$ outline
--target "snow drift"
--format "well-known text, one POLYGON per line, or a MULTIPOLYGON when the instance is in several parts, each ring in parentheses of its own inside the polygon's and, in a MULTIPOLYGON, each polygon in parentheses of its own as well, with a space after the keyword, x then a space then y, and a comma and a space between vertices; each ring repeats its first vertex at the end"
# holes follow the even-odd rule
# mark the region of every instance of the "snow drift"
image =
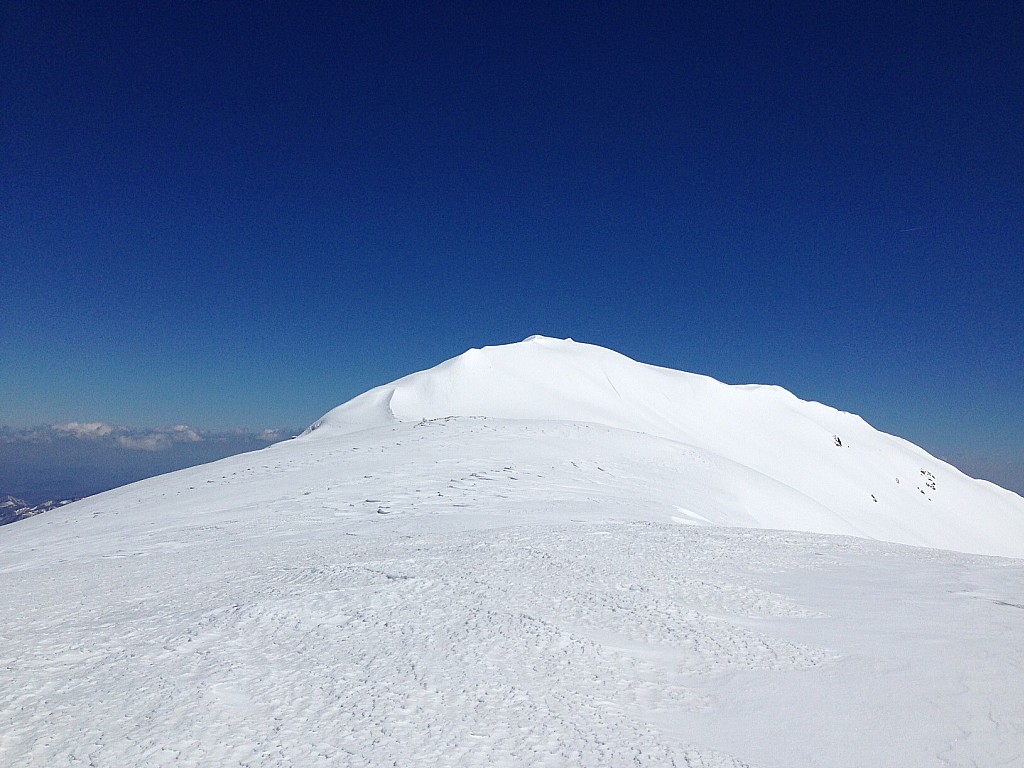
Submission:
POLYGON ((712 378, 640 363, 611 350, 574 341, 533 336, 520 343, 471 350, 437 366, 371 390, 330 411, 304 434, 325 437, 391 424, 456 416, 553 422, 585 422, 638 433, 684 445, 702 454, 702 466, 712 459, 718 470, 701 473, 692 460, 680 459, 679 474, 686 477, 674 501, 696 522, 845 534, 976 553, 1024 556, 1024 498, 985 481, 975 480, 909 442, 874 429, 859 416, 800 399, 778 386, 726 385, 712 378))

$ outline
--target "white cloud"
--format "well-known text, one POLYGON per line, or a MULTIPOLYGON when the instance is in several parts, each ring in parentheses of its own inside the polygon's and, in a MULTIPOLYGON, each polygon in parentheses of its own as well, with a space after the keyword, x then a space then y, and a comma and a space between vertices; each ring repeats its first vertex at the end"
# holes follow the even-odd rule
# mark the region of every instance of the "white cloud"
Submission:
POLYGON ((0 426, 0 442, 9 444, 24 443, 48 443, 71 440, 118 446, 127 450, 152 452, 168 450, 177 444, 195 444, 215 442, 238 446, 238 450, 249 450, 290 437, 294 432, 283 429, 265 429, 257 433, 242 429, 216 432, 197 428, 184 424, 152 428, 133 428, 102 422, 83 422, 73 421, 26 429, 14 429, 0 426))
POLYGON ((69 436, 81 439, 103 439, 124 428, 102 422, 77 422, 73 421, 61 424, 53 424, 49 428, 59 436, 69 436))
POLYGON ((176 425, 171 427, 159 428, 152 430, 153 434, 158 434, 166 436, 171 442, 201 442, 209 437, 211 433, 201 431, 193 427, 186 425, 176 425))
POLYGON ((167 435, 159 433, 152 433, 143 435, 121 435, 116 438, 116 442, 121 446, 129 450, 156 451, 164 450, 170 447, 172 442, 167 435))

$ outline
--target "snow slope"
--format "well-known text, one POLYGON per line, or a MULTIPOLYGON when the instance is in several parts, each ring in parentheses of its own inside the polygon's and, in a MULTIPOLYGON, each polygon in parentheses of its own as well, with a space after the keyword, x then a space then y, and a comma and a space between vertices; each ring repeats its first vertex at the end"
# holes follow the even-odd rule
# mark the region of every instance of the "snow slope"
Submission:
POLYGON ((702 461, 680 458, 678 470, 685 482, 671 489, 677 504, 692 512, 695 521, 856 535, 896 542, 989 554, 1024 556, 1024 499, 993 484, 972 479, 905 440, 879 432, 857 416, 818 403, 802 401, 779 386, 729 386, 708 377, 638 363, 616 352, 593 345, 535 336, 517 344, 471 350, 429 370, 413 374, 363 394, 328 413, 305 433, 335 435, 367 427, 451 416, 478 416, 522 420, 587 422, 663 438, 682 445, 702 461), (713 463, 715 471, 703 472, 703 462, 713 463), (708 500, 725 496, 729 503, 715 504, 708 500))
POLYGON ((1012 514, 1020 500, 969 479, 902 441, 878 433, 855 418, 769 388, 727 387, 711 380, 647 367, 595 347, 537 339, 519 345, 481 350, 369 393, 330 413, 304 438, 133 484, 0 529, 0 765, 187 766, 684 766, 688 768, 1024 765, 1024 561, 780 528, 864 526, 869 536, 890 533, 946 542, 976 519, 993 528, 1008 520, 1001 543, 981 535, 953 543, 1020 552, 1012 514), (934 474, 934 489, 871 504, 879 521, 850 504, 827 507, 834 489, 813 473, 858 473, 842 487, 861 490, 873 481, 871 451, 934 474), (727 445, 718 429, 769 442, 771 424, 780 424, 770 457, 727 445), (958 525, 951 506, 936 529, 914 510, 946 510, 943 493, 969 500, 958 525), (984 507, 990 497, 1010 506, 997 514, 984 507), (661 394, 644 393, 647 377, 662 384, 661 394), (505 412, 473 415, 506 402, 505 412))

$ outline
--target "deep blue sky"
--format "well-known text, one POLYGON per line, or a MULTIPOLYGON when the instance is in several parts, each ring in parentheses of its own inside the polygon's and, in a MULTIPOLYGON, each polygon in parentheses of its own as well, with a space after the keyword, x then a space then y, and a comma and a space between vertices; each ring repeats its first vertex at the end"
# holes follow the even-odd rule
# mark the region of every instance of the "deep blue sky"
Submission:
POLYGON ((850 411, 972 470, 1024 488, 1024 6, 1017 0, 951 3, 591 3, 553 10, 549 4, 275 3, 4 3, 0 133, 0 423, 15 426, 79 419, 141 425, 188 423, 207 428, 302 426, 358 392, 477 346, 544 334, 595 342, 648 362, 709 374, 731 383, 769 382, 850 411))

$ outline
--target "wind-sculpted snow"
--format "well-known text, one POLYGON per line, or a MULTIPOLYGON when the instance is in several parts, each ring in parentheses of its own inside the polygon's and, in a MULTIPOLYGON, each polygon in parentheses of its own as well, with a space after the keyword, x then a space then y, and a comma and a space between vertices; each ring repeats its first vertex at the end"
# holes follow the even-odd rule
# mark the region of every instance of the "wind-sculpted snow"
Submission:
POLYGON ((771 524, 847 532, 848 521, 789 486, 703 448, 593 423, 451 418, 303 438, 111 491, 0 529, 0 765, 191 766, 710 766, 1012 765, 1023 761, 1024 570, 1020 561, 901 546, 835 535, 718 527, 771 524))
POLYGON ((1012 679, 1020 672, 1024 611, 999 602, 1024 588, 1020 570, 996 561, 807 535, 698 529, 639 523, 583 523, 436 534, 297 526, 292 535, 271 540, 240 523, 177 538, 176 548, 101 557, 80 566, 72 582, 56 571, 7 574, 4 677, 0 758, 12 765, 343 765, 760 766, 873 764, 877 765, 1010 764, 1021 756, 1021 706, 1012 679), (10 598, 29 593, 34 604, 10 598))
POLYGON ((517 344, 471 350, 429 370, 416 373, 370 391, 332 410, 307 431, 306 439, 327 438, 368 428, 456 416, 530 421, 590 423, 668 440, 715 467, 713 478, 694 477, 695 495, 673 486, 677 504, 690 512, 690 521, 853 534, 897 542, 988 554, 1024 556, 1024 498, 986 482, 974 480, 905 440, 877 431, 857 416, 798 398, 776 386, 729 386, 708 377, 642 364, 608 349, 566 340, 533 337, 517 344), (701 508, 707 500, 707 484, 717 485, 714 495, 747 494, 740 507, 701 508))

